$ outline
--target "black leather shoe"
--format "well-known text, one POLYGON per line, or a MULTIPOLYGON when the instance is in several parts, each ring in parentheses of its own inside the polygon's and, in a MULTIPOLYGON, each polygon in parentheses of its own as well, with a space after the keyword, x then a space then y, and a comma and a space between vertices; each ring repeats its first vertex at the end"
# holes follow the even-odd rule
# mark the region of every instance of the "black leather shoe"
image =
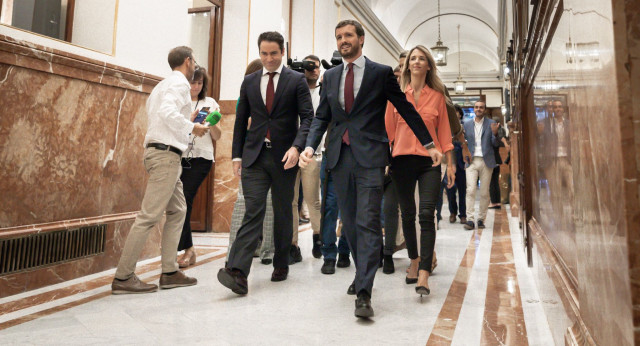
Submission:
POLYGON ((325 259, 324 262, 323 267, 322 265, 321 272, 324 274, 334 274, 335 272, 336 259, 325 259))
POLYGON ((239 270, 227 268, 223 268, 218 271, 217 277, 220 283, 226 287, 230 289, 235 293, 240 295, 244 295, 248 293, 247 277, 239 270))
POLYGON ((271 281, 276 282, 283 281, 287 279, 289 269, 288 268, 274 268, 274 270, 272 274, 271 281))
POLYGON ((393 260, 392 255, 384 255, 383 258, 383 273, 386 274, 391 274, 395 272, 395 269, 393 260))
POLYGON ((359 293, 357 298, 355 302, 355 311, 354 313, 356 317, 363 318, 369 318, 374 316, 374 312, 371 305, 371 300, 368 294, 364 290, 359 293))
POLYGON ((299 225, 306 224, 310 222, 310 219, 302 217, 300 217, 299 220, 299 225))
POLYGON ((261 259, 261 263, 264 265, 268 265, 272 264, 273 260, 270 258, 263 258, 265 259, 261 259))
POLYGON ((416 286, 415 290, 417 294, 418 294, 422 297, 424 295, 429 295, 430 293, 430 289, 424 286, 416 286))
POLYGON ((478 229, 485 229, 485 225, 483 220, 478 220, 477 227, 478 225, 478 229))
POLYGON ((301 262, 302 258, 301 251, 299 247, 295 245, 291 245, 290 249, 289 264, 290 265, 301 262))
POLYGON ((350 266, 350 263, 349 254, 343 254, 339 253, 338 256, 337 267, 341 268, 345 268, 350 266))
POLYGON ((468 230, 473 230, 475 227, 475 225, 473 221, 468 221, 464 226, 465 229, 468 230))
POLYGON ((355 289, 355 282, 354 282, 348 287, 347 294, 350 295, 354 295, 356 294, 355 289))
POLYGON ((322 256, 321 249, 322 243, 320 239, 320 235, 318 234, 313 234, 313 243, 312 254, 314 258, 321 258, 322 256))

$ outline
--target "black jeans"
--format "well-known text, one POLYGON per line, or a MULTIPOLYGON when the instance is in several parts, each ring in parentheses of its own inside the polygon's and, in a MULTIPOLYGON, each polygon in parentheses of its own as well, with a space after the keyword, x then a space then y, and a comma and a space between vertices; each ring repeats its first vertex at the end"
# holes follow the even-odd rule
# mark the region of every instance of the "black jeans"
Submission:
POLYGON ((493 169, 490 184, 490 199, 491 203, 497 204, 501 203, 500 188, 499 182, 500 168, 500 164, 493 169))
POLYGON ((183 157, 182 162, 182 173, 180 179, 183 184, 183 190, 187 206, 186 214, 180 241, 178 247, 178 251, 188 249, 193 246, 192 236, 192 232, 190 224, 191 213, 194 199, 201 184, 208 174, 212 166, 212 160, 208 160, 203 158, 191 158, 188 162, 183 157))
POLYGON ((395 183, 398 199, 400 205, 403 230, 409 256, 412 260, 418 258, 418 251, 415 224, 416 212, 414 192, 417 181, 419 190, 419 221, 421 234, 420 239, 420 259, 419 269, 431 272, 431 266, 436 237, 434 215, 441 183, 440 178, 441 173, 440 166, 432 167, 433 162, 430 157, 411 155, 395 156, 392 161, 392 176, 395 183))
POLYGON ((398 226, 398 209, 399 207, 394 180, 390 177, 385 177, 384 194, 383 204, 384 226, 385 231, 384 240, 384 248, 383 255, 393 255, 395 249, 398 226))

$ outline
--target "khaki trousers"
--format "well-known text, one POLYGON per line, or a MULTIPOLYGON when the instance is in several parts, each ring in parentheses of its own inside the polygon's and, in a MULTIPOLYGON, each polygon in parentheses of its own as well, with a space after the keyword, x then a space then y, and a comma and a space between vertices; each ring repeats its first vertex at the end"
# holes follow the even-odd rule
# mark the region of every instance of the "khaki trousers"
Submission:
POLYGON ((121 257, 115 275, 117 279, 125 280, 133 276, 137 262, 152 228, 161 220, 166 210, 166 219, 162 233, 161 248, 162 273, 170 273, 178 270, 177 257, 177 249, 186 213, 186 204, 181 180, 179 179, 182 171, 180 155, 173 152, 160 150, 153 148, 146 148, 144 152, 144 164, 149 176, 144 197, 142 202, 141 209, 127 237, 121 257))
POLYGON ((313 234, 320 234, 321 205, 320 196, 320 178, 321 156, 314 156, 314 159, 310 161, 306 167, 299 170, 294 189, 294 198, 292 203, 293 215, 293 243, 297 245, 298 239, 298 231, 299 221, 298 206, 299 186, 302 182, 303 196, 309 210, 309 217, 313 234))
POLYGON ((478 220, 486 221, 486 217, 489 203, 489 190, 492 172, 492 169, 487 166, 482 157, 473 157, 471 165, 466 169, 467 189, 466 201, 467 213, 467 221, 474 221, 475 207, 475 201, 478 177, 480 179, 480 203, 478 215, 478 220))

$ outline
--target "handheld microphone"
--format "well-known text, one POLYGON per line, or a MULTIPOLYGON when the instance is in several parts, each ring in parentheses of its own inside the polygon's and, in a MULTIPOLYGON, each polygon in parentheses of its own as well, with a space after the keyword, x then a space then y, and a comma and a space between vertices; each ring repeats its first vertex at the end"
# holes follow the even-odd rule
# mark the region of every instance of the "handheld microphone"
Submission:
POLYGON ((206 117, 205 121, 209 126, 213 126, 217 124, 220 120, 222 115, 217 111, 213 111, 206 117))

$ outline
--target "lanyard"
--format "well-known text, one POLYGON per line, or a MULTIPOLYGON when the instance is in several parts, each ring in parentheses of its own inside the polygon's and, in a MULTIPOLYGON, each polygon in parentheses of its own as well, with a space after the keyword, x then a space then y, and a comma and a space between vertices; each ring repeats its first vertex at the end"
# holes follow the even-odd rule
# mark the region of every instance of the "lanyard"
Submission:
POLYGON ((478 122, 477 124, 475 121, 474 119, 474 130, 475 138, 476 140, 480 139, 483 132, 483 128, 484 118, 483 119, 479 124, 481 126, 478 126, 478 122), (479 127, 479 131, 478 129, 479 127))

